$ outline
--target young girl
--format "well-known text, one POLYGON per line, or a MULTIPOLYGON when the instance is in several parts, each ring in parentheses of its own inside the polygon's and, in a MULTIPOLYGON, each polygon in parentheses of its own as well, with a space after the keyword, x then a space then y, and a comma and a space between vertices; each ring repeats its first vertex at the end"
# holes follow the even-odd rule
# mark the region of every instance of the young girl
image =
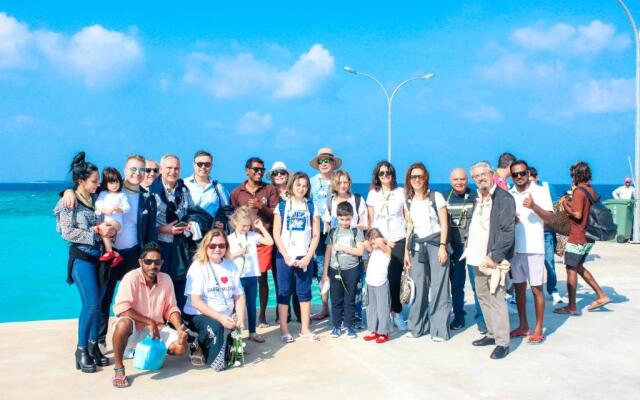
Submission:
MULTIPOLYGON (((121 175, 117 169, 112 167, 105 167, 102 174, 101 190, 95 205, 97 215, 104 214, 104 220, 112 225, 117 233, 121 230, 123 222, 123 214, 129 210, 130 206, 125 193, 121 192, 123 181, 121 175)), ((122 256, 113 250, 113 239, 106 237, 102 238, 106 252, 100 257, 100 261, 106 261, 113 260, 109 266, 114 267, 122 261, 122 256)))
POLYGON ((270 246, 274 244, 271 236, 262 223, 260 219, 252 220, 250 207, 246 206, 242 206, 237 208, 231 218, 231 224, 235 231, 228 236, 230 247, 229 257, 236 263, 240 276, 240 280, 245 294, 248 320, 249 334, 249 339, 259 343, 264 343, 265 339, 260 335, 256 333, 256 306, 258 277, 261 275, 257 252, 257 244, 270 246), (249 230, 253 227, 261 233, 249 230))
POLYGON ((300 337, 315 340, 319 340, 318 336, 310 332, 310 312, 311 286, 313 271, 312 258, 318 244, 320 235, 320 217, 314 207, 313 202, 309 199, 310 187, 310 179, 305 173, 297 172, 292 177, 288 185, 286 201, 282 199, 274 211, 274 220, 273 229, 275 242, 279 252, 276 256, 278 287, 278 304, 281 339, 283 343, 293 343, 293 338, 289 332, 287 320, 288 306, 290 304, 294 280, 301 311, 301 332, 300 337))
POLYGON ((381 232, 377 228, 373 228, 368 231, 365 242, 365 247, 370 253, 369 261, 367 266, 366 277, 368 299, 367 318, 368 329, 370 333, 362 338, 366 341, 376 341, 376 343, 383 343, 389 340, 389 333, 391 329, 390 312, 390 301, 389 282, 387 276, 387 272, 394 243, 384 239, 381 232))

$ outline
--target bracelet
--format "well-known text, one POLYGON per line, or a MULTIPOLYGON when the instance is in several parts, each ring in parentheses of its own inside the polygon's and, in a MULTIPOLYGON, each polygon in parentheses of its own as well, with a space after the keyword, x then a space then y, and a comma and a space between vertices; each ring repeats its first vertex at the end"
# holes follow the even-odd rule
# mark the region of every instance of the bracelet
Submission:
POLYGON ((441 242, 440 241, 440 246, 445 246, 448 244, 441 242))
POLYGON ((100 230, 99 225, 96 225, 94 228, 94 233, 100 235, 100 230))

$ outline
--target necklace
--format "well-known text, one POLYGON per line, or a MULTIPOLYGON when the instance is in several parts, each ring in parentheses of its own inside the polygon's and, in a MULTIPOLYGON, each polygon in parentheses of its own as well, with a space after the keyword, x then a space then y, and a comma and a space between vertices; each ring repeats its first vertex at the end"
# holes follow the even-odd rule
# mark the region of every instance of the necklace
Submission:
POLYGON ((83 204, 92 209, 95 209, 93 202, 93 201, 90 196, 88 197, 76 190, 75 192, 78 198, 83 204))

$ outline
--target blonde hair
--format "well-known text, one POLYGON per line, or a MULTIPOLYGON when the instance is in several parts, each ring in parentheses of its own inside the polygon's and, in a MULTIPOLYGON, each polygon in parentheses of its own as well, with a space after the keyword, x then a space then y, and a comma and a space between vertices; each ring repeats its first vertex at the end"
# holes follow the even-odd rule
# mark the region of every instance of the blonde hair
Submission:
POLYGON ((224 231, 218 228, 214 228, 209 231, 203 238, 199 245, 197 250, 194 256, 194 260, 198 261, 202 263, 206 263, 210 260, 207 255, 207 249, 209 245, 212 241, 214 237, 222 237, 226 245, 226 249, 225 253, 223 257, 227 258, 229 253, 229 242, 227 236, 224 231))
POLYGON ((351 177, 350 176, 347 171, 341 170, 336 172, 335 172, 332 178, 330 186, 330 192, 335 195, 339 194, 338 193, 338 189, 339 183, 341 178, 344 177, 348 180, 349 184, 349 194, 351 193, 352 181, 351 177))
POLYGON ((231 217, 229 222, 234 229, 238 228, 240 222, 247 219, 252 222, 252 218, 250 208, 247 206, 239 206, 234 212, 231 217))

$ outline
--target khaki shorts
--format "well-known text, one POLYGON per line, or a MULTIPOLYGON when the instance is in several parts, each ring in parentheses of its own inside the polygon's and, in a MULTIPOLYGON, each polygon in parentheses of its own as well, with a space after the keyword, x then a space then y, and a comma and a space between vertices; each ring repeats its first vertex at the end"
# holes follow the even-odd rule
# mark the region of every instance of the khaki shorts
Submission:
POLYGON ((544 258, 544 254, 515 253, 513 258, 511 261, 511 267, 512 283, 523 283, 528 282, 530 286, 541 286, 544 282, 544 273, 545 269, 544 258))
MULTIPOLYGON (((116 324, 122 319, 126 319, 130 320, 133 324, 133 330, 131 334, 128 339, 126 348, 135 349, 136 345, 146 338, 151 336, 149 329, 146 327, 140 331, 136 330, 135 326, 135 322, 133 319, 126 317, 118 317, 116 320, 116 324)), ((176 331, 168 326, 169 325, 164 325, 159 331, 160 336, 160 340, 168 349, 174 342, 178 340, 178 335, 176 331)))

